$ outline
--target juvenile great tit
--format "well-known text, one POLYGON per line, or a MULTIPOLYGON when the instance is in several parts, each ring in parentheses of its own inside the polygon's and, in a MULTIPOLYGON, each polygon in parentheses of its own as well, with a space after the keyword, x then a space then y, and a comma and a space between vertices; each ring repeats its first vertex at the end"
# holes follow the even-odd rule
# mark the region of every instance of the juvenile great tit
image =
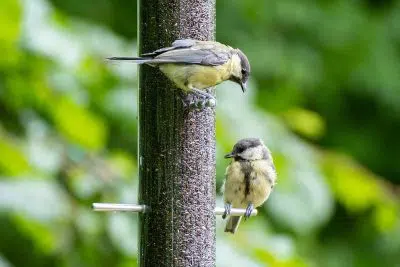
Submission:
MULTIPOLYGON (((230 213, 231 208, 246 208, 245 218, 247 219, 251 214, 254 208, 262 205, 268 198, 276 182, 277 176, 271 153, 259 138, 247 138, 239 141, 234 145, 233 150, 224 157, 233 159, 226 170, 224 183, 222 190, 224 193, 225 211, 222 217, 225 219, 230 213)), ((226 225, 225 232, 235 233, 241 220, 241 216, 230 216, 226 225)))
POLYGON ((212 41, 202 41, 189 39, 175 40, 171 47, 167 47, 159 49, 153 52, 143 54, 139 57, 110 57, 109 60, 117 60, 130 61, 139 64, 147 64, 154 67, 158 67, 176 86, 185 92, 194 93, 200 99, 196 99, 196 102, 207 100, 212 100, 215 104, 215 98, 204 90, 210 88, 224 81, 229 80, 236 82, 241 86, 243 93, 246 89, 246 84, 250 74, 250 65, 248 59, 242 51, 220 43, 212 41))

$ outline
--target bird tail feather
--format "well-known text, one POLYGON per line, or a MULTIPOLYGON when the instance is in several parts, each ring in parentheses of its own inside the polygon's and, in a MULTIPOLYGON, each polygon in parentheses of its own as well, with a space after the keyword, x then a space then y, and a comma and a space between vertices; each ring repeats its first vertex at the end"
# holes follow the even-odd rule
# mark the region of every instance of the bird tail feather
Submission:
POLYGON ((154 59, 151 57, 109 57, 108 60, 115 61, 131 61, 131 62, 139 64, 149 63, 154 59))
POLYGON ((240 223, 242 216, 231 216, 228 220, 226 224, 225 231, 225 232, 229 232, 233 234, 236 232, 240 223))

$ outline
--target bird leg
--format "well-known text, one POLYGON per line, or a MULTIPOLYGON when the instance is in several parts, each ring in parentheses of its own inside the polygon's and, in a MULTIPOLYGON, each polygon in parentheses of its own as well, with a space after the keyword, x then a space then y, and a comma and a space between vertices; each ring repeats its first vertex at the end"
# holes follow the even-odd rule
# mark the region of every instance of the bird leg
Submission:
POLYGON ((188 94, 183 92, 182 95, 181 99, 184 107, 192 110, 199 109, 204 109, 206 106, 206 102, 204 97, 196 94, 188 94))
POLYGON ((222 219, 224 219, 229 215, 230 215, 232 207, 232 204, 230 203, 226 203, 224 207, 225 207, 225 210, 222 216, 222 219))
POLYGON ((205 105, 207 106, 214 107, 216 105, 216 101, 215 97, 211 94, 207 92, 200 90, 196 88, 191 88, 192 92, 206 99, 206 101, 205 105))
POLYGON ((246 209, 246 211, 244 215, 246 221, 249 216, 250 218, 252 212, 254 209, 254 205, 251 203, 249 203, 246 209))
POLYGON ((196 105, 194 103, 194 99, 193 95, 185 93, 186 92, 180 91, 180 96, 181 96, 180 98, 184 107, 186 108, 189 107, 187 108, 192 108, 196 105))
POLYGON ((188 94, 185 98, 184 103, 185 101, 185 106, 193 107, 196 108, 203 109, 206 107, 215 107, 216 105, 216 100, 214 96, 209 93, 203 91, 192 87, 189 92, 193 94, 188 94))

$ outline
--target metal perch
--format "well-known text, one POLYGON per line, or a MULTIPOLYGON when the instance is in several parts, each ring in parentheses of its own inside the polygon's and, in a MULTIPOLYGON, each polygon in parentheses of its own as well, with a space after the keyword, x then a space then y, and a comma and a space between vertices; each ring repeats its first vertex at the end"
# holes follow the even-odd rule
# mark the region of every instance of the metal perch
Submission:
MULTIPOLYGON (((107 211, 115 212, 119 211, 132 212, 146 212, 147 208, 145 205, 126 204, 104 203, 94 203, 93 202, 92 207, 94 211, 104 211, 109 212, 107 211)), ((233 216, 241 216, 245 215, 246 209, 242 209, 232 208, 231 211, 230 215, 233 216)), ((215 216, 216 215, 223 215, 225 210, 226 209, 222 208, 216 207, 214 211, 215 216)), ((251 216, 255 216, 257 215, 257 211, 258 210, 254 209, 251 214, 251 216)))

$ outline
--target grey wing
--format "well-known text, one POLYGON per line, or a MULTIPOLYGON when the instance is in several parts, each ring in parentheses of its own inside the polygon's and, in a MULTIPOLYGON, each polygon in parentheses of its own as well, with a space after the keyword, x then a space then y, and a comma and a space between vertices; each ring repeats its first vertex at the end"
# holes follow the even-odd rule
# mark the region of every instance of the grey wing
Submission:
POLYGON ((211 66, 216 66, 221 65, 225 63, 230 59, 231 55, 230 50, 226 47, 219 45, 217 45, 213 42, 206 42, 198 41, 190 39, 183 39, 174 41, 171 47, 162 48, 150 53, 142 54, 142 56, 150 56, 154 58, 147 63, 153 64, 172 63, 195 64, 211 66))
POLYGON ((200 64, 203 65, 207 65, 214 66, 221 65, 225 63, 230 59, 231 55, 232 54, 228 52, 224 52, 218 51, 220 52, 212 52, 207 54, 209 55, 205 55, 200 64))
POLYGON ((145 53, 140 56, 156 56, 169 51, 177 49, 188 48, 195 45, 196 44, 196 40, 188 39, 180 39, 182 40, 177 40, 173 42, 171 47, 167 47, 159 49, 149 53, 145 53))
POLYGON ((186 49, 173 50, 166 52, 156 56, 152 61, 152 63, 177 63, 196 64, 210 66, 216 66, 221 65, 227 62, 231 58, 231 53, 227 51, 220 51, 216 52, 211 49, 200 49, 184 48, 186 49))

